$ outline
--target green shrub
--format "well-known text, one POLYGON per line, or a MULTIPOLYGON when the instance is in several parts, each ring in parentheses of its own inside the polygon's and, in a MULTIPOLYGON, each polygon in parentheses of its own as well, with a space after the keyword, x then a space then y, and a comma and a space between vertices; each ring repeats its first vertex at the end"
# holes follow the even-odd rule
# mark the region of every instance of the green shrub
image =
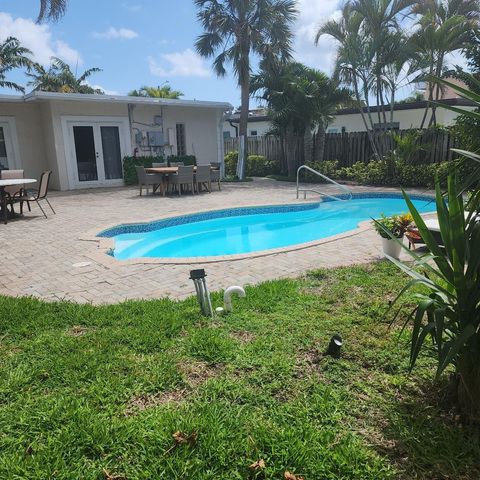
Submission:
POLYGON ((152 163, 161 163, 167 161, 168 165, 172 162, 184 162, 185 165, 196 165, 196 160, 195 156, 175 156, 171 155, 166 158, 162 156, 146 156, 140 157, 126 156, 123 160, 123 171, 124 181, 126 185, 132 185, 138 182, 135 166, 143 166, 147 168, 152 166, 152 163))
MULTIPOLYGON (((277 163, 266 158, 266 157, 258 155, 251 155, 247 157, 246 174, 248 176, 255 176, 264 177, 268 175, 278 173, 279 167, 277 163)), ((228 177, 233 177, 236 175, 236 171, 238 160, 238 151, 231 151, 226 154, 224 158, 225 166, 225 175, 228 177)))

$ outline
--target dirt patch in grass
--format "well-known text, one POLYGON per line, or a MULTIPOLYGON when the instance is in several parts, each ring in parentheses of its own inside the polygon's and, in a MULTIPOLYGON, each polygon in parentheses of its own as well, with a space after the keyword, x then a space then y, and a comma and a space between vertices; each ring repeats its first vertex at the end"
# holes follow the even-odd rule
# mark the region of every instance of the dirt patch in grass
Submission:
POLYGON ((297 356, 295 367, 295 377, 300 379, 312 375, 316 375, 320 376, 322 374, 320 364, 325 355, 320 351, 319 346, 314 346, 308 350, 300 352, 297 356))
POLYGON ((181 389, 169 391, 152 394, 145 394, 132 397, 129 401, 124 411, 124 416, 131 416, 150 408, 170 403, 181 403, 189 393, 187 390, 181 389))
POLYGON ((84 335, 90 331, 88 327, 76 325, 77 326, 73 326, 66 331, 66 335, 68 336, 75 337, 79 337, 84 335))
POLYGON ((178 365, 179 370, 182 372, 186 387, 149 394, 134 395, 128 402, 124 412, 125 417, 137 414, 147 409, 171 403, 181 403, 185 401, 203 384, 208 380, 216 376, 223 370, 223 366, 219 365, 212 366, 202 362, 196 362, 192 363, 183 363, 178 365))
POLYGON ((253 341, 256 337, 253 333, 246 331, 236 331, 230 333, 230 337, 242 343, 248 343, 253 341))

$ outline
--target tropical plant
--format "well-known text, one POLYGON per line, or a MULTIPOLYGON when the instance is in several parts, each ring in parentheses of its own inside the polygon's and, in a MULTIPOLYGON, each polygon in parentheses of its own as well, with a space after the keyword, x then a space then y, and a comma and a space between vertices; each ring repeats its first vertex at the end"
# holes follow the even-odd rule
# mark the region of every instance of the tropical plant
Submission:
POLYGON ((0 87, 5 88, 10 88, 24 93, 24 87, 14 82, 7 80, 6 76, 11 71, 17 68, 23 68, 21 67, 31 68, 32 62, 29 56, 32 52, 26 48, 21 46, 20 41, 14 37, 7 37, 0 45, 0 87))
MULTIPOLYGON (((259 57, 261 67, 266 67, 278 61, 285 61, 290 60, 292 36, 291 27, 296 17, 295 0, 194 0, 198 10, 198 18, 205 32, 198 37, 195 45, 198 53, 202 56, 208 58, 214 57, 213 66, 215 73, 221 77, 226 75, 226 64, 231 64, 241 90, 241 105, 239 129, 239 136, 246 138, 249 108, 251 65, 251 59, 252 55, 259 57)), ((241 162, 245 165, 248 154, 246 144, 241 162)))
POLYGON ((317 44, 323 35, 332 36, 338 44, 334 76, 354 91, 358 107, 372 146, 374 157, 379 158, 387 145, 381 145, 371 132, 377 128, 388 129, 388 121, 392 122, 396 91, 407 82, 409 77, 416 66, 406 40, 406 35, 400 25, 400 21, 405 15, 407 10, 415 0, 356 0, 345 4, 340 18, 327 21, 318 29, 315 40, 317 44), (376 97, 377 109, 377 117, 375 122, 370 105, 371 97, 376 97), (390 103, 389 120, 387 117, 387 99, 390 103))
POLYGON ((411 36, 409 41, 413 48, 418 54, 423 65, 423 73, 419 78, 427 80, 428 96, 428 102, 419 128, 423 128, 426 122, 429 110, 431 110, 430 125, 436 125, 436 103, 441 95, 441 84, 430 82, 432 76, 441 77, 446 67, 446 58, 448 54, 458 50, 467 48, 471 45, 472 31, 476 30, 480 17, 480 4, 478 0, 430 0, 415 3, 411 12, 417 15, 416 30, 411 36))
MULTIPOLYGON (((415 261, 414 266, 391 259, 397 266, 414 279, 400 292, 399 297, 415 285, 424 285, 429 293, 417 293, 418 303, 412 316, 413 326, 410 347, 410 364, 413 369, 420 352, 425 346, 426 339, 430 337, 437 356, 437 379, 450 364, 454 366, 458 408, 471 422, 480 423, 480 201, 480 155, 463 150, 453 149, 459 154, 464 156, 463 163, 471 161, 477 166, 462 185, 458 179, 458 164, 454 165, 448 177, 447 200, 443 196, 438 176, 436 183, 436 206, 441 238, 440 242, 430 231, 408 196, 403 193, 409 209, 422 237, 431 253, 422 255, 406 249, 415 261), (463 195, 468 189, 469 195, 468 202, 464 200, 463 195)), ((480 106, 480 95, 448 81, 437 78, 430 79, 450 87, 480 106)), ((455 106, 438 105, 480 120, 480 113, 476 111, 462 111, 455 106)), ((472 76, 470 81, 477 82, 480 88, 480 82, 472 76)))
MULTIPOLYGON (((296 62, 291 62, 284 64, 277 64, 252 77, 251 88, 252 93, 256 93, 258 98, 267 103, 273 126, 277 131, 286 144, 284 166, 289 176, 294 176, 299 165, 304 162, 305 146, 296 139, 311 136, 312 129, 319 129, 319 137, 324 139, 325 128, 339 106, 351 101, 351 93, 347 90, 338 87, 337 83, 328 78, 326 74, 296 62), (301 152, 297 151, 300 146, 304 147, 301 152)), ((323 145, 320 140, 320 152, 317 158, 323 158, 323 145)))
POLYGON ((177 99, 184 95, 182 92, 172 89, 170 85, 164 84, 156 87, 143 86, 137 90, 133 90, 128 93, 129 96, 145 97, 160 98, 177 99))
POLYGON ((62 17, 67 7, 68 0, 40 0, 40 9, 37 21, 39 23, 45 20, 50 20, 55 21, 62 17))
POLYGON ((47 69, 37 63, 33 64, 33 72, 27 72, 27 75, 32 79, 28 82, 28 86, 31 86, 33 91, 92 94, 103 94, 103 90, 94 88, 87 84, 86 81, 92 74, 102 70, 98 68, 90 68, 77 77, 68 64, 56 57, 53 56, 51 66, 47 69))
POLYGON ((374 220, 373 224, 378 234, 383 238, 390 239, 392 236, 399 239, 403 237, 409 225, 413 222, 413 217, 409 214, 396 215, 390 216, 385 216, 383 213, 380 218, 374 220))

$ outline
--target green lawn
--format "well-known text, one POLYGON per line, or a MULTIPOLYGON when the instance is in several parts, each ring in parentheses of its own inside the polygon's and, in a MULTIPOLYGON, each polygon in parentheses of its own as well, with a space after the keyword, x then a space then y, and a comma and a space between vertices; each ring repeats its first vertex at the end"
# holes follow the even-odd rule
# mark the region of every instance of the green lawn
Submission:
MULTIPOLYGON (((441 388, 431 382, 433 360, 423 356, 417 369, 408 376, 406 354, 407 332, 403 336, 383 318, 387 306, 405 280, 391 264, 383 262, 374 265, 315 272, 304 279, 269 282, 247 290, 247 298, 237 300, 234 314, 212 321, 201 316, 194 298, 179 303, 166 300, 127 303, 104 307, 81 306, 68 303, 48 304, 29 299, 0 298, 0 478, 13 479, 283 479, 285 470, 309 480, 330 479, 480 479, 480 446, 466 427, 456 424, 454 416, 443 410, 441 388), (345 341, 343 357, 338 361, 321 355, 333 333, 340 333, 345 341), (179 431, 191 441, 175 445, 173 434, 179 431), (263 458, 264 469, 253 469, 248 466, 263 458)), ((213 294, 214 304, 220 306, 221 294, 213 294)))

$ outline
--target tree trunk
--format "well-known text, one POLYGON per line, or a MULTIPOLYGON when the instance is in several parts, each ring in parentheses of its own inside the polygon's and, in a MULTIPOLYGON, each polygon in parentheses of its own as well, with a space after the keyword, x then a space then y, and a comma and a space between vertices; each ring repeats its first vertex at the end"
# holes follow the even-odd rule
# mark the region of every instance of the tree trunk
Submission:
MULTIPOLYGON (((429 88, 428 95, 427 103, 421 123, 419 128, 423 130, 424 127, 430 106, 430 102, 432 101, 433 97, 433 89, 430 88, 430 83, 428 83, 428 90, 429 88)), ((429 68, 429 76, 433 75, 434 68, 434 64, 432 62, 429 68)))
POLYGON ((245 146, 243 154, 243 166, 244 164, 243 172, 245 172, 247 163, 248 153, 247 130, 248 126, 249 108, 249 98, 250 94, 249 87, 250 89, 249 83, 250 77, 249 73, 246 73, 241 85, 241 106, 239 128, 239 136, 245 138, 245 146))
POLYGON ((308 164, 312 162, 313 156, 313 137, 312 133, 311 128, 307 127, 305 130, 305 133, 303 137, 304 145, 304 163, 308 164))
MULTIPOLYGON (((369 140, 375 157, 378 158, 378 150, 372 134, 371 127, 370 129, 364 112, 360 96, 358 84, 356 78, 354 78, 354 86, 355 96, 357 101, 359 105, 359 109, 362 120, 366 129, 369 140)), ((367 104, 367 112, 370 114, 368 103, 367 104)))
POLYGON ((287 164, 288 176, 293 178, 296 174, 296 137, 295 137, 293 124, 290 123, 287 127, 286 132, 286 144, 287 164))
POLYGON ((326 134, 325 125, 323 121, 320 121, 317 133, 317 137, 316 159, 314 160, 321 162, 324 160, 324 155, 326 138, 326 134))
POLYGON ((461 411, 469 421, 471 423, 480 425, 480 357, 471 352, 467 352, 458 358, 456 372, 457 370, 458 382, 457 392, 458 396, 458 405, 461 411))

